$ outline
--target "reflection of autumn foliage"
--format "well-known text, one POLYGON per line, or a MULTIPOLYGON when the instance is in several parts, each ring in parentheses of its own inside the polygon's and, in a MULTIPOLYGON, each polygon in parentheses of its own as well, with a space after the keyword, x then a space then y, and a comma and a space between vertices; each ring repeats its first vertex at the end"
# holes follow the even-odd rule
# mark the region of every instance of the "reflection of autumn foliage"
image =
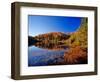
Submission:
POLYGON ((51 50, 57 51, 60 50, 64 50, 68 48, 68 46, 64 44, 59 42, 60 43, 50 43, 50 42, 47 44, 48 43, 38 42, 35 44, 34 45, 40 48, 51 50))
POLYGON ((68 52, 65 52, 64 57, 65 62, 68 64, 78 64, 87 63, 87 49, 82 48, 78 46, 76 47, 70 48, 68 52))

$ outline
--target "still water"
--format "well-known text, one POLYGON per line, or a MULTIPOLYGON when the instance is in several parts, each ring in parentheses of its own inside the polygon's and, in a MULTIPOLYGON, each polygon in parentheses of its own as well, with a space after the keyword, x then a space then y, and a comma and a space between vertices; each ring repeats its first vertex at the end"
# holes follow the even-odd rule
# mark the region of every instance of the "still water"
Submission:
POLYGON ((42 48, 32 45, 33 46, 29 46, 28 51, 28 66, 43 66, 54 65, 58 65, 63 64, 64 60, 64 54, 66 51, 67 47, 63 46, 63 48, 59 49, 47 49, 49 48, 45 49, 47 48, 42 48))

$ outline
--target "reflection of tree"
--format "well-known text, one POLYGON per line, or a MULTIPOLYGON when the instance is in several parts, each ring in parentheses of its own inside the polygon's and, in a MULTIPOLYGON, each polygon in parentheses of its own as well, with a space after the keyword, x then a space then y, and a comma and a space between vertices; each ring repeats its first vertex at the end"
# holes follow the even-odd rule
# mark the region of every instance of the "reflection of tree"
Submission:
POLYGON ((64 45, 65 44, 58 42, 60 43, 47 43, 43 42, 45 43, 41 42, 37 42, 36 44, 33 44, 37 47, 42 48, 50 50, 64 50, 68 48, 68 46, 64 45))

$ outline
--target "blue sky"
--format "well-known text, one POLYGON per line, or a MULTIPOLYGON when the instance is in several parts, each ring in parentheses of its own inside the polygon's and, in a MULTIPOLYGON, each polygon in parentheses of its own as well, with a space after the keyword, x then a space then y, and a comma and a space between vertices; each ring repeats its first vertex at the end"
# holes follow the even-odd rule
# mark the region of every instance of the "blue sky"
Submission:
POLYGON ((28 16, 28 20, 29 34, 31 36, 35 36, 41 34, 52 32, 65 32, 63 33, 71 32, 75 32, 79 27, 81 23, 81 17, 71 17, 57 16, 42 16, 34 15, 30 15, 28 16))

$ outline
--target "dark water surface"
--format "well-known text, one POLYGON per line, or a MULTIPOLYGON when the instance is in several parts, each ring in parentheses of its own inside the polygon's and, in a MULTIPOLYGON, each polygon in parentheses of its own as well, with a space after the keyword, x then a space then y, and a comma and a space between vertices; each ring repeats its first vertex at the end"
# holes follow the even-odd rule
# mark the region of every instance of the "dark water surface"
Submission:
POLYGON ((52 47, 44 46, 46 45, 42 46, 44 45, 40 46, 32 45, 33 46, 29 46, 28 51, 28 66, 43 66, 54 65, 58 65, 63 64, 64 60, 64 54, 68 48, 65 46, 59 46, 61 47, 56 46, 56 49, 54 44, 54 49, 52 45, 50 46, 52 47))

